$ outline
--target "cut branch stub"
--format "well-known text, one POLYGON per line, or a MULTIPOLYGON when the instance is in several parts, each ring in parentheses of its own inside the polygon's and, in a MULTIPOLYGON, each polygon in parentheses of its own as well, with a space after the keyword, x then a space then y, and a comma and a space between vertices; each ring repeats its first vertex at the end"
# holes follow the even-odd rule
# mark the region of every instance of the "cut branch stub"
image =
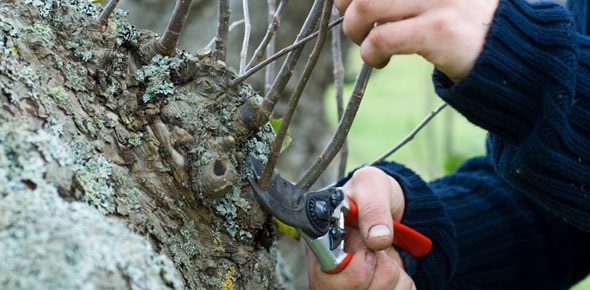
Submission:
POLYGON ((234 118, 237 133, 239 137, 244 138, 249 137, 252 133, 256 131, 262 126, 268 122, 271 112, 265 109, 261 104, 257 102, 256 98, 251 97, 242 105, 238 109, 234 118))
POLYGON ((218 198, 222 197, 233 188, 233 186, 237 183, 239 176, 237 171, 231 160, 226 156, 221 155, 217 152, 213 151, 207 151, 201 156, 201 160, 193 160, 190 163, 190 169, 191 183, 193 187, 204 194, 207 198, 218 198))

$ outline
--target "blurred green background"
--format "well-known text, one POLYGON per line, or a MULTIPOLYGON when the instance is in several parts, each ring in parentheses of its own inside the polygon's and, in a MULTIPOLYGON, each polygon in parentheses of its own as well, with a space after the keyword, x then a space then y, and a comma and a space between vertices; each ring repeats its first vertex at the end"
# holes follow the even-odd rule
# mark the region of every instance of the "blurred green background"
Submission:
MULTIPOLYGON (((386 68, 374 71, 354 123, 348 136, 349 158, 347 169, 349 170, 372 161, 388 150, 404 138, 427 115, 441 103, 441 99, 436 97, 431 81, 432 65, 417 56, 395 56, 386 68)), ((447 107, 439 114, 408 144, 388 158, 404 164, 418 173, 427 181, 452 171, 466 158, 482 155, 485 151, 485 131, 473 125, 451 108, 447 107)), ((352 51, 346 66, 349 70, 347 78, 351 80, 345 87, 344 97, 348 98, 354 82, 354 75, 361 65, 358 50, 352 51)), ((326 93, 326 107, 329 120, 336 126, 337 120, 335 93, 333 88, 326 93)), ((570 289, 572 290, 590 290, 590 276, 570 289)))
MULTIPOLYGON (((433 110, 443 101, 435 95, 431 80, 432 66, 421 58, 414 56, 395 56, 386 68, 379 70, 374 70, 356 118, 348 137, 349 155, 348 169, 351 169, 374 160, 404 138, 433 110)), ((413 169, 427 180, 434 178, 451 171, 465 158, 483 154, 485 150, 485 131, 469 123, 460 115, 448 106, 439 114, 409 143, 388 158, 402 163, 413 169)), ((335 125, 337 121, 334 90, 330 89, 326 96, 326 107, 329 120, 335 125)), ((358 68, 360 64, 357 51, 353 51, 346 67, 358 68)), ((352 80, 345 86, 344 97, 348 98, 354 82, 354 72, 348 72, 352 74, 346 77, 352 80)))

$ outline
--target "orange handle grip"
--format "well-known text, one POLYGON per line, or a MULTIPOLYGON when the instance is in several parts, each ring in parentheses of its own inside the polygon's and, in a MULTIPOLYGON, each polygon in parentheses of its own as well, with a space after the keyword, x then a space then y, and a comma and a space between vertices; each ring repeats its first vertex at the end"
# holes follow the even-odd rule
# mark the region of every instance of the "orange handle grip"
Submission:
MULTIPOLYGON (((393 244, 399 247, 410 254, 413 258, 419 258, 428 254, 432 248, 432 240, 413 229, 397 221, 393 221, 394 235, 393 244)), ((358 208, 354 202, 348 197, 348 201, 350 205, 350 210, 345 217, 345 221, 346 225, 358 228, 358 208)))

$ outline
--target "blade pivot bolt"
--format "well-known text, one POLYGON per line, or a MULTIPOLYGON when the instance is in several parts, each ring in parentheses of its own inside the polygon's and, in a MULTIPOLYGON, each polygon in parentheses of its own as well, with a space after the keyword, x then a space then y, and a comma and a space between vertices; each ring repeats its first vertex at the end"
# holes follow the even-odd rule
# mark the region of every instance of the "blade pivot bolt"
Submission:
POLYGON ((318 200, 314 202, 314 206, 313 213, 314 215, 317 219, 326 221, 329 220, 330 214, 327 203, 322 200, 318 200))

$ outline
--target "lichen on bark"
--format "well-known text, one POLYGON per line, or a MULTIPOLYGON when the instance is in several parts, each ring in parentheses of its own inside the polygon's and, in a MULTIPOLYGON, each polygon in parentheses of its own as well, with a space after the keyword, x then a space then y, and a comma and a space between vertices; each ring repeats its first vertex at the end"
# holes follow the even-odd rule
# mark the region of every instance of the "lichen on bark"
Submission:
POLYGON ((207 52, 194 55, 179 51, 172 57, 157 56, 148 48, 157 36, 154 32, 136 29, 125 20, 125 12, 116 11, 106 28, 96 29, 95 22, 100 8, 85 1, 67 0, 45 1, 30 0, 0 2, 0 200, 0 260, 9 261, 0 267, 0 283, 14 289, 82 289, 93 286, 97 289, 217 289, 223 286, 238 289, 265 289, 273 286, 274 246, 266 216, 241 182, 248 169, 242 162, 249 151, 264 157, 271 131, 259 106, 260 97, 247 85, 232 87, 225 85, 236 74, 222 62, 214 61, 207 52))

